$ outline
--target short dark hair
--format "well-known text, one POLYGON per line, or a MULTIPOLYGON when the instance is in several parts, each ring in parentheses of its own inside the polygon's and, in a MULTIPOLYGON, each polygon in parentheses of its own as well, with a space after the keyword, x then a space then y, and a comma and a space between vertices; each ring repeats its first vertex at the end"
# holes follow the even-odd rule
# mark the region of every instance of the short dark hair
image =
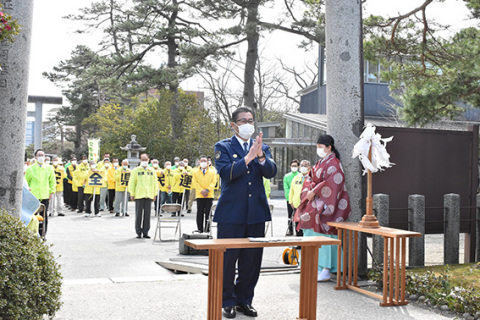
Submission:
POLYGON ((37 153, 41 151, 44 152, 44 150, 40 148, 41 149, 37 149, 34 154, 34 156, 37 156, 37 153))
POLYGON ((196 160, 200 160, 202 158, 206 158, 208 161, 208 157, 206 155, 202 155, 196 160))
POLYGON ((290 163, 291 166, 293 163, 296 163, 298 167, 300 164, 300 163, 298 159, 293 159, 290 163))
POLYGON ((253 112, 250 108, 246 107, 238 107, 232 114, 232 122, 236 122, 240 113, 244 113, 247 112, 252 114, 254 120, 255 120, 255 116, 253 112))
POLYGON ((113 157, 112 160, 112 162, 116 160, 118 161, 118 158, 117 157, 113 157))

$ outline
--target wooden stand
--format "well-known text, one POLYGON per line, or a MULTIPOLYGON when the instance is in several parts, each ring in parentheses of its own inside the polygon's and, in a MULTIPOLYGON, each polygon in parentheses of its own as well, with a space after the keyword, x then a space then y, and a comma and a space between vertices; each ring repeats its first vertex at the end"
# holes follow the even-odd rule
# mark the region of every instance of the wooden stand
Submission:
MULTIPOLYGON (((406 238, 411 237, 421 237, 422 233, 384 227, 374 228, 362 228, 359 223, 349 222, 328 222, 327 225, 338 228, 338 239, 342 239, 343 253, 343 267, 338 269, 336 290, 350 289, 370 296, 381 300, 380 306, 396 306, 409 304, 405 299, 406 267, 406 238), (383 290, 382 295, 371 292, 360 288, 357 283, 358 255, 358 232, 380 235, 384 240, 383 284, 383 290)), ((338 250, 338 261, 342 261, 342 250, 338 250)))
POLYGON ((208 296, 208 309, 207 320, 222 320, 222 315, 223 273, 223 267, 224 253, 226 249, 241 248, 252 248, 282 246, 301 246, 302 260, 301 264, 300 285, 299 310, 299 317, 296 319, 316 320, 317 296, 318 249, 323 245, 341 245, 341 240, 321 236, 307 237, 294 239, 285 237, 285 241, 269 242, 253 242, 246 239, 223 239, 201 240, 186 240, 185 244, 196 249, 209 249, 208 296))
MULTIPOLYGON (((362 228, 379 228, 380 226, 375 215, 373 215, 373 200, 372 181, 373 177, 372 176, 372 172, 368 169, 367 182, 367 188, 366 209, 366 213, 363 217, 359 224, 362 228)), ((372 146, 370 146, 369 155, 368 157, 371 163, 372 160, 372 146)))

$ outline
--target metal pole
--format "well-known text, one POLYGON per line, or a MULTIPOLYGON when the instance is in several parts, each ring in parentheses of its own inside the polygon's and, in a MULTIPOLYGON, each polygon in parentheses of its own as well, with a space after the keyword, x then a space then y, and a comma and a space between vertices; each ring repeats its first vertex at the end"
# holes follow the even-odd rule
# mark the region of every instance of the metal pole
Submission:
POLYGON ((96 189, 94 186, 93 191, 93 208, 94 216, 96 215, 95 210, 95 205, 96 193, 95 195, 96 191, 96 189))
POLYGON ((128 204, 128 187, 125 188, 124 206, 124 211, 122 215, 123 216, 125 216, 125 213, 129 213, 127 212, 128 204))

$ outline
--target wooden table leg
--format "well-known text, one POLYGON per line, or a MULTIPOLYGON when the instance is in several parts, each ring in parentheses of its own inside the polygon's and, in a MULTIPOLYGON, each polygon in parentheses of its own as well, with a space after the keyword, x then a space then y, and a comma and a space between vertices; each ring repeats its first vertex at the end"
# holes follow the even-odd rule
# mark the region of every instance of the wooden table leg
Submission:
POLYGON ((224 253, 225 249, 209 249, 209 264, 208 287, 208 305, 207 320, 222 320, 222 310, 223 288, 223 275, 224 253))
POLYGON ((299 313, 299 318, 301 319, 316 320, 317 296, 317 283, 318 261, 318 251, 319 247, 309 246, 302 246, 302 257, 300 281, 299 313))
MULTIPOLYGON (((335 288, 336 290, 343 289, 341 285, 342 269, 342 245, 339 245, 337 249, 337 284, 335 288)), ((341 228, 338 228, 338 239, 342 240, 342 232, 343 232, 341 228)), ((345 246, 343 245, 344 250, 345 250, 345 246)))

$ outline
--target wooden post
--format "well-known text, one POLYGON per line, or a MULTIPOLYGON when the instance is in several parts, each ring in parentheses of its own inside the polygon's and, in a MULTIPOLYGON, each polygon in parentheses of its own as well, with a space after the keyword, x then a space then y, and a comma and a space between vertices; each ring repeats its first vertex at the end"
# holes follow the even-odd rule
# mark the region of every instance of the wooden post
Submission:
MULTIPOLYGON (((373 202, 372 179, 372 172, 368 169, 367 180, 367 188, 366 209, 366 213, 358 224, 362 227, 369 228, 376 228, 380 227, 379 223, 375 215, 373 215, 373 202)), ((370 146, 368 157, 371 163, 372 160, 372 146, 370 146)))

